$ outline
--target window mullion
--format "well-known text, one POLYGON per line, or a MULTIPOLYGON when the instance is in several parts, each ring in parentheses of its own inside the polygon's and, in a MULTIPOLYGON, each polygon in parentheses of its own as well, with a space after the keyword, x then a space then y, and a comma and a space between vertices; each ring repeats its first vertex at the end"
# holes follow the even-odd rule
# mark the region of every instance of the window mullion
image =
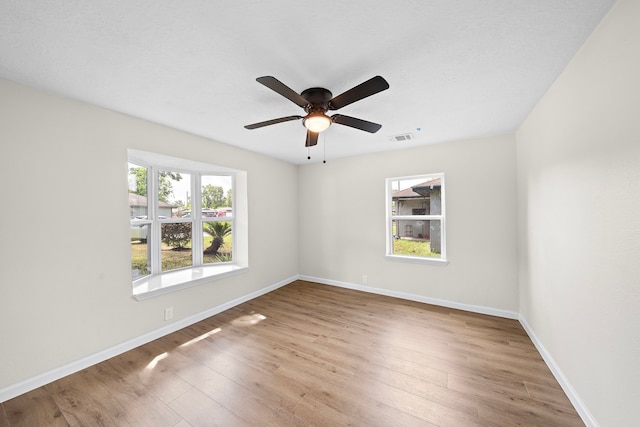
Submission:
POLYGON ((151 178, 147 185, 149 198, 148 202, 149 210, 149 216, 152 221, 151 226, 151 238, 149 243, 151 246, 151 271, 153 275, 161 273, 161 228, 158 217, 158 203, 159 199, 158 188, 158 182, 159 176, 157 167, 153 166, 151 168, 151 178))
POLYGON ((231 177, 232 187, 232 196, 231 200, 232 214, 231 220, 232 232, 231 241, 232 239, 232 259, 235 260, 236 258, 236 246, 237 248, 236 240, 237 232, 236 227, 235 216, 236 202, 235 198, 236 196, 236 192, 235 190, 236 186, 235 175, 231 177))
POLYGON ((405 221, 420 220, 441 220, 445 217, 442 215, 392 215, 390 220, 401 220, 405 221))
POLYGON ((191 202, 192 224, 192 256, 194 266, 201 266, 203 263, 203 251, 202 210, 201 173, 193 173, 193 177, 191 185, 191 189, 192 197, 191 202))

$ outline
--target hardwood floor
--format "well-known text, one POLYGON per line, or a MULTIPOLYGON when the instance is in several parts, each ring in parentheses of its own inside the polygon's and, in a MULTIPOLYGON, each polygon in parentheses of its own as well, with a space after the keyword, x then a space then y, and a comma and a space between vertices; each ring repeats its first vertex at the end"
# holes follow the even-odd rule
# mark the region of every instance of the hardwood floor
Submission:
POLYGON ((223 426, 500 426, 584 426, 581 420, 518 321, 487 316, 307 282, 298 281, 143 346, 1 404, 0 426, 223 426))

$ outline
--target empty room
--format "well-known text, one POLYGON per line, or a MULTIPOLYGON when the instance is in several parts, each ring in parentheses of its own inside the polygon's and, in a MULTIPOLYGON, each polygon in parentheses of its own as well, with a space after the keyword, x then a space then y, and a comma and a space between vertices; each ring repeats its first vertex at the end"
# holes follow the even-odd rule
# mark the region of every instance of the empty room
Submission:
POLYGON ((171 2, 0 0, 0 166, 3 218, 0 233, 0 427, 29 426, 556 426, 623 427, 637 425, 640 415, 640 19, 640 0, 351 1, 171 2))

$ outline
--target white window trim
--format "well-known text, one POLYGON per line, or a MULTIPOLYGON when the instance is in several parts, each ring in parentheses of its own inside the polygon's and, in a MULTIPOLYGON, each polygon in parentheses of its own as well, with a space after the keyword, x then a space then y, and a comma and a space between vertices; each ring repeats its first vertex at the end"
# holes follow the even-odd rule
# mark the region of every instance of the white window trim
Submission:
MULTIPOLYGON (((149 198, 147 220, 134 221, 135 224, 155 224, 151 231, 158 242, 160 237, 160 223, 183 222, 175 219, 159 219, 156 214, 154 196, 158 170, 167 170, 191 174, 191 193, 194 200, 201 200, 201 190, 197 184, 199 175, 227 175, 232 177, 232 205, 234 210, 232 218, 233 224, 232 262, 205 264, 159 273, 159 266, 161 262, 159 253, 152 253, 152 274, 137 279, 132 282, 133 296, 138 301, 218 280, 248 271, 248 240, 247 179, 246 172, 229 168, 137 150, 128 149, 128 161, 142 166, 151 167, 153 172, 148 178, 147 186, 149 198)), ((224 221, 221 219, 208 218, 203 221, 201 217, 201 207, 198 204, 191 214, 192 222, 194 228, 205 222, 224 221)), ((192 242, 192 254, 197 254, 196 259, 202 260, 202 241, 194 238, 192 242)))
POLYGON ((446 265, 449 263, 446 254, 446 207, 445 178, 444 173, 431 173, 418 175, 388 178, 385 180, 386 188, 385 196, 386 246, 385 258, 392 261, 408 262, 421 264, 446 265), (441 214, 437 215, 393 215, 392 196, 393 191, 392 186, 392 181, 404 180, 421 179, 424 178, 441 178, 441 214), (393 237, 392 222, 395 220, 440 220, 441 224, 441 258, 425 257, 397 254, 393 253, 393 237))

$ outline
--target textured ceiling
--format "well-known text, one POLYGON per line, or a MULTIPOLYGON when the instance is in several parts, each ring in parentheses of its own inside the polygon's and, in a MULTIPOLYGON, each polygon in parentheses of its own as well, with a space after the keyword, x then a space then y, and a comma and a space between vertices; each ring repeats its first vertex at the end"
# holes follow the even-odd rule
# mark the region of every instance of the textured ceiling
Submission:
POLYGON ((416 145, 511 132, 515 130, 609 10, 615 0, 431 0, 379 1, 363 0, 314 2, 303 0, 237 1, 187 0, 68 0, 0 0, 0 76, 8 79, 299 164, 317 161, 376 151, 393 150, 416 145), (320 86, 338 94, 378 74, 389 82, 390 89, 341 109, 340 113, 383 124, 379 133, 371 134, 335 124, 321 135, 317 148, 304 149, 305 128, 295 121, 249 131, 243 125, 302 112, 301 108, 256 82, 255 77, 273 75, 295 91, 320 86), (413 141, 391 142, 390 135, 413 133, 413 141))

